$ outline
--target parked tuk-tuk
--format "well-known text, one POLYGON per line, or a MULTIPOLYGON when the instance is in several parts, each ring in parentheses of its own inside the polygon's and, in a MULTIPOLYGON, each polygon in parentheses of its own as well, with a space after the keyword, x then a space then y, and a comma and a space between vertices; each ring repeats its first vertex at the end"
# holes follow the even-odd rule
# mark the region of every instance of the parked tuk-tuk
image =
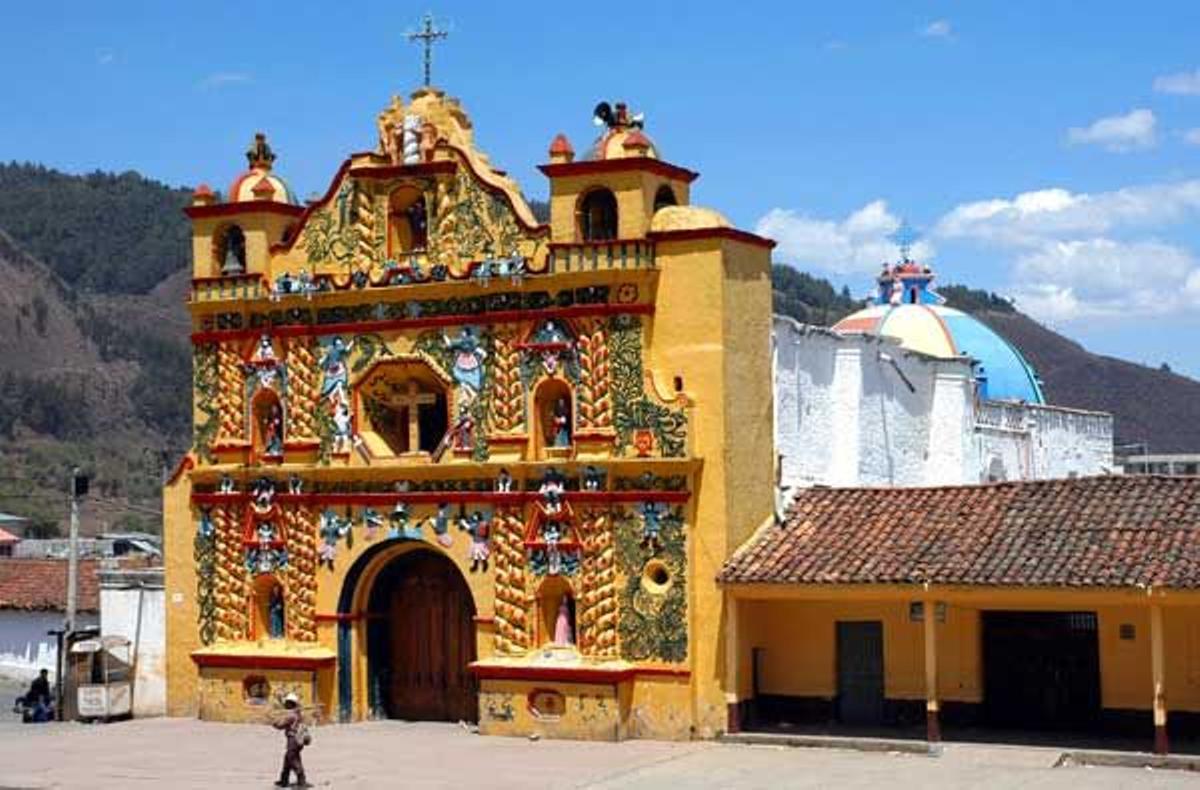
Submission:
POLYGON ((70 672, 77 694, 77 719, 82 720, 107 720, 131 715, 133 669, 130 642, 127 638, 119 636, 103 636, 77 642, 70 647, 70 672))

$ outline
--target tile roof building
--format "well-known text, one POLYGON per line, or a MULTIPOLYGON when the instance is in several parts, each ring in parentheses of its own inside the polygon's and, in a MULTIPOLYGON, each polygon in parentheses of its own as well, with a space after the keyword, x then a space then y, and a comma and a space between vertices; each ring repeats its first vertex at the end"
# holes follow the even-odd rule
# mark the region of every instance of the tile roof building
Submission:
MULTIPOLYGON (((6 609, 36 611, 66 611, 67 561, 59 559, 30 559, 6 558, 0 560, 0 610, 6 609)), ((98 560, 80 559, 78 570, 78 612, 98 612, 99 605, 98 560)))
POLYGON ((717 579, 726 593, 727 687, 731 692, 730 727, 763 727, 806 720, 875 726, 926 721, 929 740, 939 740, 942 723, 1129 734, 1154 732, 1156 752, 1168 750, 1168 730, 1192 732, 1200 718, 1200 477, 1106 476, 1097 477, 919 488, 811 488, 801 490, 779 522, 764 525, 727 559, 717 579))
POLYGON ((935 584, 1020 586, 1200 588, 1200 477, 1102 477, 928 488, 802 489, 781 524, 764 527, 725 564, 719 579, 727 583, 812 584, 935 584))

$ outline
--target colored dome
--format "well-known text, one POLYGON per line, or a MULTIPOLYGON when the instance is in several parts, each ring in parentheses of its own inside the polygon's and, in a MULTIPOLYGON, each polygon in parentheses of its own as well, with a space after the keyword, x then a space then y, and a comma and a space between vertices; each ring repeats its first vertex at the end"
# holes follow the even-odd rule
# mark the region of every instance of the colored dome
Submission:
POLYGON ((1014 400, 1040 404, 1045 402, 1040 383, 1033 369, 1018 350, 981 321, 959 310, 945 306, 943 298, 932 289, 933 272, 928 268, 906 261, 892 268, 885 267, 874 304, 839 321, 832 329, 842 333, 867 333, 889 337, 899 341, 905 349, 941 358, 969 357, 975 361, 975 370, 981 397, 994 400, 1014 400))
POLYGON ((652 218, 650 228, 651 232, 660 231, 667 231, 688 230, 732 227, 730 221, 718 212, 712 209, 690 206, 666 206, 655 212, 652 218))
POLYGON ((267 143, 265 135, 259 132, 246 153, 249 169, 237 177, 230 187, 228 195, 228 202, 268 201, 296 205, 298 201, 286 182, 272 171, 275 154, 267 143))

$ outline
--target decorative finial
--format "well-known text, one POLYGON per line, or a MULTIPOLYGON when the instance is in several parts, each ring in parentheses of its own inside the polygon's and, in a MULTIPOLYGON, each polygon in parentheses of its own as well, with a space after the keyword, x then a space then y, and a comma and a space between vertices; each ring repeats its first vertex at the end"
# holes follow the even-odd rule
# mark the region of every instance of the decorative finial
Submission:
POLYGON ((910 253, 913 246, 920 236, 905 218, 901 223, 899 227, 887 238, 899 246, 901 259, 901 263, 907 263, 911 262, 910 253))
POLYGON ((255 134, 254 140, 246 152, 246 156, 250 167, 255 168, 270 169, 276 157, 266 140, 266 135, 261 132, 255 134))
POLYGON ((420 41, 424 49, 424 85, 427 87, 431 85, 431 75, 432 47, 434 42, 448 37, 450 31, 438 30, 434 24, 434 18, 431 12, 427 12, 424 17, 421 30, 414 32, 409 31, 406 35, 409 41, 420 41))

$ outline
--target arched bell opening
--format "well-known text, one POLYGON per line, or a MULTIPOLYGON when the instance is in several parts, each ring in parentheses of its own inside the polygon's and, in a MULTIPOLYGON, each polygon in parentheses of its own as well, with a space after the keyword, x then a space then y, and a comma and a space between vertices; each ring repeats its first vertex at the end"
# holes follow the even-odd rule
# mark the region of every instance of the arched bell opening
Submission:
POLYGON ((246 272, 246 249, 244 232, 237 224, 230 224, 220 227, 214 236, 213 251, 213 261, 222 275, 238 275, 246 272))
POLYGON ((598 187, 587 191, 580 200, 577 210, 577 222, 580 241, 606 241, 615 240, 618 235, 618 207, 616 197, 610 189, 598 187))

